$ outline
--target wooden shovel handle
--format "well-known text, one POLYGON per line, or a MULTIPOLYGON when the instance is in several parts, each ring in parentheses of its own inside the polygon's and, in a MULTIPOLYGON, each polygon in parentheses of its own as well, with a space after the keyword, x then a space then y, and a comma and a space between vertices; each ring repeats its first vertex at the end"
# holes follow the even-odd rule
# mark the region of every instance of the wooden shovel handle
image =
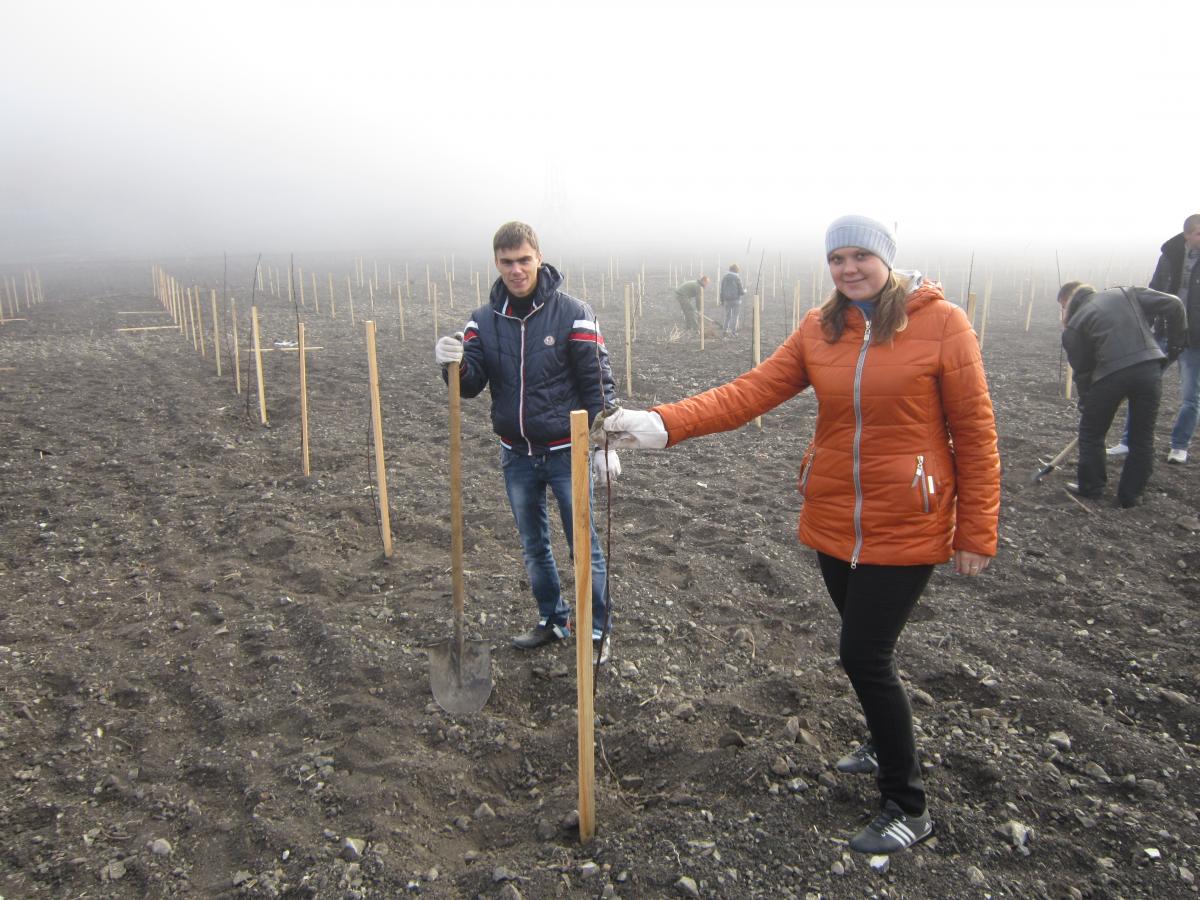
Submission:
POLYGON ((464 600, 465 596, 464 573, 462 486, 461 416, 460 371, 458 365, 448 366, 449 403, 449 433, 451 522, 452 538, 451 554, 452 558, 452 586, 454 609, 454 636, 457 652, 461 658, 464 641, 464 600))

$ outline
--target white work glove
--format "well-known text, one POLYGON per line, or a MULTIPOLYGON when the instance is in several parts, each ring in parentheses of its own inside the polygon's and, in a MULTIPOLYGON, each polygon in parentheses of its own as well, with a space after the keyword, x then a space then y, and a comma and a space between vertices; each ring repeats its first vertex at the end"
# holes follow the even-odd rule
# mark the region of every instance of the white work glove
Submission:
POLYGON ((615 481, 622 471, 620 461, 616 450, 596 448, 592 452, 592 469, 595 480, 600 483, 608 481, 615 481))
POLYGON ((618 407, 610 411, 607 410, 598 417, 603 433, 596 442, 617 449, 664 449, 668 442, 668 433, 660 416, 656 412, 622 408, 618 407))
POLYGON ((442 366, 461 363, 463 356, 462 331, 453 336, 443 336, 436 341, 434 353, 436 363, 442 366))

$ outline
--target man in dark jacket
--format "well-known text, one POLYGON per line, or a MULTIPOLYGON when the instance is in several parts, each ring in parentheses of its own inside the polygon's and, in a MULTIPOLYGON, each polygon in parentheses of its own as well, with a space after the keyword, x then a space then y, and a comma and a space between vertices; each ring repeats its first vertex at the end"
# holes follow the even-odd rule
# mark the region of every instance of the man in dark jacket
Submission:
POLYGON ((1176 358, 1183 348, 1188 324, 1182 302, 1175 296, 1144 288, 1113 288, 1097 293, 1092 286, 1074 280, 1062 286, 1058 295, 1064 326, 1062 339, 1079 391, 1078 483, 1068 485, 1068 490, 1085 497, 1100 497, 1107 479, 1104 439, 1122 400, 1128 400, 1129 452, 1118 484, 1117 503, 1124 508, 1136 505, 1153 468, 1153 435, 1161 393, 1161 376, 1164 365, 1176 358), (1161 315, 1167 328, 1167 352, 1162 351, 1147 322, 1161 315))
POLYGON ((1179 357, 1181 406, 1173 428, 1167 462, 1181 464, 1186 462, 1190 443, 1200 418, 1200 264, 1200 214, 1193 214, 1185 220, 1182 233, 1175 236, 1162 245, 1160 257, 1150 284, 1151 288, 1178 296, 1184 304, 1188 319, 1188 345, 1179 357))
POLYGON ((740 277, 740 269, 736 263, 730 265, 729 269, 722 277, 719 290, 719 301, 724 310, 723 325, 723 337, 737 336, 742 299, 746 292, 740 277))
POLYGON ((688 331, 695 331, 700 327, 699 300, 702 290, 709 285, 709 276, 701 274, 697 279, 681 283, 674 290, 674 295, 685 317, 685 325, 688 331))
MULTIPOLYGON (((551 547, 547 509, 547 487, 553 492, 570 548, 573 539, 570 418, 572 410, 587 409, 590 422, 604 408, 616 402, 609 357, 594 313, 588 305, 559 289, 563 279, 557 269, 543 262, 534 230, 524 223, 510 222, 500 227, 493 239, 494 258, 500 277, 491 288, 489 303, 473 312, 460 337, 442 337, 435 346, 435 361, 444 366, 459 364, 461 392, 469 398, 490 387, 492 428, 499 437, 506 490, 522 544, 524 561, 539 610, 538 624, 512 640, 518 649, 531 649, 569 637, 570 608, 562 596, 559 575, 551 547)), ((594 527, 591 532, 593 641, 599 646, 607 620, 606 562, 594 527)), ((614 477, 621 471, 615 451, 596 450, 592 460, 595 477, 614 477)), ((609 642, 603 640, 605 660, 609 642)))

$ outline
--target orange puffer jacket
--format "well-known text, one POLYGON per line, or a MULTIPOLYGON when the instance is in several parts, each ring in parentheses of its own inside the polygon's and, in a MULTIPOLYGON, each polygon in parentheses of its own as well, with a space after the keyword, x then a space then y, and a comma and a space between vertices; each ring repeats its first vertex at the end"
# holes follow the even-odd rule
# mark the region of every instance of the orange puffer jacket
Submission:
POLYGON ((994 557, 997 545, 1000 471, 994 416, 976 337, 963 311, 946 300, 938 285, 925 281, 907 296, 907 325, 887 344, 869 344, 867 323, 857 308, 848 309, 845 330, 836 344, 826 341, 817 308, 810 311, 799 327, 764 363, 729 383, 684 400, 657 408, 673 444, 691 437, 735 429, 812 385, 818 401, 815 436, 803 457, 798 485, 803 499, 799 528, 799 540, 819 551, 854 564, 911 565, 944 563, 958 549, 994 557))

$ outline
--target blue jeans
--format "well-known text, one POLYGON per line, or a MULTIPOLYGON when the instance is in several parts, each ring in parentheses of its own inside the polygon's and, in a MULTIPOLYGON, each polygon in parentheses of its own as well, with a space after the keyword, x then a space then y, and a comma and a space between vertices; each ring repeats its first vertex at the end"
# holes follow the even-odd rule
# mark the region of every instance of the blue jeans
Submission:
POLYGON ((1181 406, 1171 436, 1171 449, 1185 450, 1188 448, 1200 418, 1200 347, 1185 348, 1179 358, 1181 406))
MULTIPOLYGON (((562 595, 559 574, 551 547, 546 489, 550 488, 556 500, 569 547, 573 553, 573 520, 571 454, 569 450, 531 456, 517 453, 502 447, 501 458, 507 494, 521 540, 525 565, 542 621, 547 624, 566 625, 570 615, 570 607, 562 595)), ((592 630, 604 628, 607 604, 606 563, 594 524, 591 529, 592 593, 592 630)), ((591 484, 589 480, 589 501, 591 494, 591 484)))

